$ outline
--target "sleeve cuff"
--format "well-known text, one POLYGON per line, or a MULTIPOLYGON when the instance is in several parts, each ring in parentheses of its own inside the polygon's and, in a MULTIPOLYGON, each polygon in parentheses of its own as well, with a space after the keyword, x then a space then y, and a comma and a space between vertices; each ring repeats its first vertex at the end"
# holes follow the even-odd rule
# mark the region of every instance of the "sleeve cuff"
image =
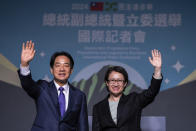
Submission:
POLYGON ((21 75, 26 76, 30 74, 30 71, 29 66, 25 67, 24 67, 20 65, 20 71, 21 75))
POLYGON ((153 78, 161 80, 159 79, 162 79, 162 74, 159 76, 155 76, 153 73, 153 78))

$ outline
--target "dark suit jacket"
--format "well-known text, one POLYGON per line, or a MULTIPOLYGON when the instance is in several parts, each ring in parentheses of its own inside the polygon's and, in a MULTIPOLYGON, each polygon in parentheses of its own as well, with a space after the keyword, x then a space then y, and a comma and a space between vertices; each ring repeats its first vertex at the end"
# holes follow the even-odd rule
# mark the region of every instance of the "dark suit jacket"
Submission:
POLYGON ((91 131, 141 131, 140 125, 141 115, 142 109, 153 101, 155 97, 158 93, 159 92, 162 79, 158 80, 152 78, 150 87, 146 90, 145 90, 141 93, 131 93, 127 96, 123 95, 121 96, 117 109, 117 126, 114 122, 111 116, 108 99, 109 95, 103 100, 97 104, 93 106, 93 130, 91 131))
POLYGON ((49 82, 43 80, 39 80, 38 82, 33 81, 31 75, 25 76, 21 75, 19 70, 18 72, 22 86, 22 87, 35 101, 37 114, 33 125, 31 131, 88 131, 88 118, 87 109, 86 98, 85 94, 78 89, 69 84, 69 99, 68 108, 63 118, 60 117, 60 111, 58 101, 58 94, 55 85, 53 81, 49 82))

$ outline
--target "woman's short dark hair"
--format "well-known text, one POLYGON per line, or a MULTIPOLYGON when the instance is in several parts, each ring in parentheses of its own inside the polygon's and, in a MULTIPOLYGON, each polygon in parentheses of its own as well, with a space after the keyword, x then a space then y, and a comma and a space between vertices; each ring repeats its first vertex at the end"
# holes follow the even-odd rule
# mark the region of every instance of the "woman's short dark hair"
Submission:
MULTIPOLYGON (((108 79, 111 72, 114 71, 122 74, 124 78, 124 82, 128 84, 128 73, 127 72, 123 67, 119 66, 112 66, 110 67, 109 67, 105 74, 104 81, 107 82, 108 82, 108 79)), ((109 92, 108 88, 107 86, 107 89, 109 92)), ((125 91, 126 86, 124 89, 125 91)))
POLYGON ((64 56, 68 57, 70 61, 70 66, 72 70, 74 66, 74 61, 72 57, 68 52, 62 51, 60 52, 56 52, 51 56, 50 63, 50 67, 53 68, 56 57, 60 56, 64 56))
POLYGON ((122 74, 124 78, 126 84, 126 81, 128 84, 128 73, 127 72, 123 67, 119 66, 112 66, 110 67, 109 67, 105 74, 105 76, 104 81, 107 82, 110 74, 112 71, 118 72, 122 74))

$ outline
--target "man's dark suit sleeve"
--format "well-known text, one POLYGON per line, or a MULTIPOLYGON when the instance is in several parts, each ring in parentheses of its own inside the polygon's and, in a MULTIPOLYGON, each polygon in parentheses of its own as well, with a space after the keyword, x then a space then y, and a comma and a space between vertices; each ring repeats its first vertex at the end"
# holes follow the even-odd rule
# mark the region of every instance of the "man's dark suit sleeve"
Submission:
POLYGON ((145 90, 140 94, 139 95, 139 102, 142 108, 143 108, 152 102, 158 93, 160 89, 162 80, 162 78, 160 79, 156 79, 153 77, 152 76, 150 87, 146 90, 145 90))
POLYGON ((88 117, 87 108, 86 97, 84 93, 82 100, 81 109, 79 119, 79 123, 78 128, 79 130, 77 131, 89 131, 88 121, 88 117))
POLYGON ((39 96, 40 92, 40 89, 37 85, 37 84, 32 78, 31 74, 30 74, 26 76, 25 76, 20 73, 20 70, 18 70, 18 73, 22 87, 28 94, 30 96, 35 99, 39 96))
POLYGON ((93 106, 93 118, 92 123, 93 121, 92 126, 92 131, 101 131, 100 122, 99 124, 97 109, 96 111, 96 106, 97 105, 93 106))

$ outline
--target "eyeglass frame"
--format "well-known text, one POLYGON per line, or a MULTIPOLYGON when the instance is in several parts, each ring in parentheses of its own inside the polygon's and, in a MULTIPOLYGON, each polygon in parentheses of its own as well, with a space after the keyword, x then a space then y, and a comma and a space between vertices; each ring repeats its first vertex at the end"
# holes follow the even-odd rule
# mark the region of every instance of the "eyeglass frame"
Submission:
POLYGON ((112 85, 116 83, 118 84, 122 84, 120 85, 124 84, 125 80, 120 80, 110 79, 112 80, 107 80, 108 84, 111 84, 112 85))

